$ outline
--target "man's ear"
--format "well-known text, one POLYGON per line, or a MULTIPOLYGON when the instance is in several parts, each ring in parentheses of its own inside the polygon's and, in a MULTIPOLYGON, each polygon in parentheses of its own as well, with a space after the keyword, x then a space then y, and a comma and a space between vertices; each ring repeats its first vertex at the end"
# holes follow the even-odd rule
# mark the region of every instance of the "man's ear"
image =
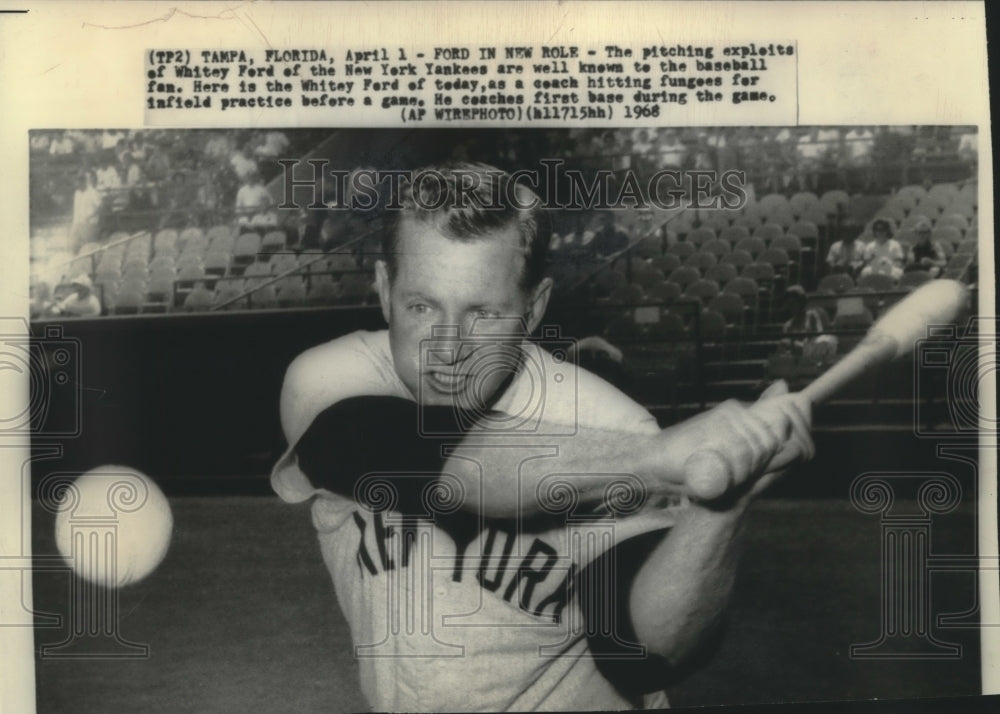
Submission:
POLYGON ((375 265, 375 284, 379 297, 383 316, 386 323, 390 323, 391 312, 390 289, 390 282, 387 264, 382 260, 378 260, 375 265))
POLYGON ((545 276, 532 291, 527 319, 528 334, 532 334, 539 325, 544 317, 551 294, 553 283, 551 278, 545 276))

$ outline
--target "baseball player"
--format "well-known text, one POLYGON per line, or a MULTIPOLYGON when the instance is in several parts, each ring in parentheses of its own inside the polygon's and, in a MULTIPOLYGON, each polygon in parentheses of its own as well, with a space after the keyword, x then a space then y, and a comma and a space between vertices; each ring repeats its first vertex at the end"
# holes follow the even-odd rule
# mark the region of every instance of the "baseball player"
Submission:
POLYGON ((543 274, 551 230, 535 195, 508 175, 482 164, 435 168, 440 180, 409 183, 384 237, 384 260, 376 265, 376 285, 389 330, 349 334, 304 352, 287 371, 281 399, 281 418, 289 448, 272 471, 272 486, 286 502, 312 501, 312 517, 341 608, 350 626, 363 691, 373 709, 390 711, 475 710, 592 710, 667 706, 664 685, 708 652, 719 631, 733 580, 744 514, 749 504, 789 463, 812 456, 809 409, 780 383, 752 406, 730 402, 663 431, 649 413, 607 383, 568 362, 558 340, 528 338, 541 327, 552 284, 543 274))

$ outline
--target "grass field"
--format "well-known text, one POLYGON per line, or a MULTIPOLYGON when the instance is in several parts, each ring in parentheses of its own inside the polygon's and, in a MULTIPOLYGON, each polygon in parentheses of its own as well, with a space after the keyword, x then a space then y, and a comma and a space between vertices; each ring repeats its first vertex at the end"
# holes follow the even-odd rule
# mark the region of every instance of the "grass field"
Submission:
MULTIPOLYGON (((136 660, 36 658, 38 712, 147 712, 337 712, 366 710, 351 653, 349 634, 321 559, 306 507, 286 506, 273 497, 171 498, 175 519, 174 538, 165 562, 146 580, 119 591, 119 631, 126 640, 150 645, 149 658, 136 660)), ((874 641, 880 632, 881 537, 878 517, 860 513, 844 500, 774 499, 761 501, 753 513, 726 639, 706 667, 668 689, 674 705, 695 705, 870 698, 905 698, 975 694, 980 691, 978 637, 975 629, 931 628, 937 639, 962 644, 962 656, 948 660, 860 660, 849 657, 850 644, 874 641)), ((63 616, 59 626, 36 628, 36 648, 65 641, 69 634, 70 574, 57 571, 35 575, 35 611, 63 616)), ((974 511, 965 504, 956 513, 937 517, 931 531, 931 551, 936 554, 974 553, 974 511)), ((976 583, 972 572, 936 573, 931 580, 931 613, 963 612, 974 605, 976 583)), ((51 514, 34 508, 34 553, 54 554, 51 514)))

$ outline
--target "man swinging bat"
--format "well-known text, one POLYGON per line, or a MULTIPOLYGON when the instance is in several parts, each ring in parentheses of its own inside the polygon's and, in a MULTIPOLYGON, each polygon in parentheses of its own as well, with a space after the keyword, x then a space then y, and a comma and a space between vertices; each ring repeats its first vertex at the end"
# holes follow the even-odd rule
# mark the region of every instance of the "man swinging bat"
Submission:
POLYGON ((663 686, 704 655, 718 635, 734 579, 745 514, 752 501, 789 465, 811 457, 810 400, 778 383, 754 404, 727 403, 663 431, 646 411, 607 383, 566 361, 565 351, 529 337, 541 328, 552 284, 543 271, 551 230, 534 194, 492 167, 468 164, 437 169, 440 179, 408 184, 383 239, 384 260, 376 265, 376 285, 388 331, 351 333, 300 354, 287 371, 281 399, 281 420, 290 447, 271 473, 273 487, 289 503, 309 500, 324 559, 350 629, 364 693, 375 711, 590 710, 667 706, 663 686))

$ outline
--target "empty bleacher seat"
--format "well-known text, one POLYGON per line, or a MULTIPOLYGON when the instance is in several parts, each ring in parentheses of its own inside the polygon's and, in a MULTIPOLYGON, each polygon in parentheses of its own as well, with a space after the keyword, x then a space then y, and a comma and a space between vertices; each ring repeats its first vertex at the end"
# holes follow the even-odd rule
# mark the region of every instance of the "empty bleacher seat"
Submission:
POLYGON ((734 265, 726 263, 721 263, 712 267, 705 271, 704 277, 713 280, 723 286, 738 275, 738 268, 734 265))
POLYGON ((732 248, 730 242, 724 239, 715 239, 705 243, 701 248, 701 252, 713 254, 717 259, 732 252, 732 248))
POLYGON ((703 304, 707 304, 707 302, 718 295, 720 291, 719 285, 713 280, 701 278, 688 284, 684 291, 685 296, 699 299, 703 304))
POLYGON ((697 269, 686 266, 683 266, 673 271, 667 279, 685 288, 691 283, 701 278, 701 274, 697 269))
POLYGON ((928 271, 924 270, 911 270, 903 273, 899 280, 898 287, 901 289, 912 289, 929 281, 931 277, 928 271))
POLYGON ((676 255, 680 258, 684 259, 697 252, 697 248, 692 242, 678 242, 668 246, 666 253, 676 255))
POLYGON ((646 293, 646 302, 651 303, 666 304, 671 303, 677 300, 682 296, 683 289, 677 282, 665 281, 656 285, 650 286, 646 293))
POLYGON ((700 251, 686 258, 683 265, 695 268, 702 272, 716 265, 718 260, 715 254, 708 252, 700 251))
POLYGON ((742 248, 735 248, 732 252, 724 256, 720 260, 720 264, 727 264, 735 266, 737 269, 741 269, 746 265, 753 262, 753 255, 748 251, 742 248))
POLYGON ((854 285, 853 279, 848 275, 844 273, 836 273, 824 276, 819 282, 817 289, 818 292, 834 293, 842 293, 853 289, 854 285))
POLYGON ((871 273, 860 276, 857 282, 857 288, 869 288, 876 292, 883 292, 893 290, 896 286, 896 280, 891 276, 886 274, 874 273, 871 273))
POLYGON ((754 258, 766 249, 766 243, 759 237, 751 237, 740 240, 734 247, 734 250, 740 250, 745 251, 750 254, 754 258))

